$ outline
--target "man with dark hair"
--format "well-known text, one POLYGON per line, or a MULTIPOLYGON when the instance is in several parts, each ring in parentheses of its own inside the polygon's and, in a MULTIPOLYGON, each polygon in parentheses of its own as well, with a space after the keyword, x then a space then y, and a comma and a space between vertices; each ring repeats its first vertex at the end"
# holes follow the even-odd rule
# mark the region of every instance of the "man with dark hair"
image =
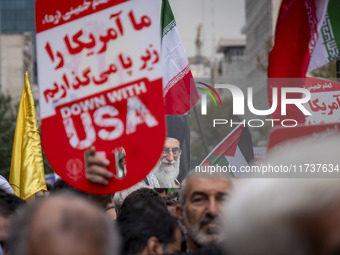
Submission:
POLYGON ((122 208, 121 214, 118 218, 117 221, 123 240, 123 245, 122 254, 127 255, 162 254, 172 254, 181 250, 181 233, 175 218, 168 213, 166 207, 161 206, 161 203, 150 200, 148 201, 140 201, 122 208))
POLYGON ((165 202, 161 196, 155 191, 153 189, 147 188, 142 188, 135 191, 134 191, 125 198, 122 204, 121 209, 122 210, 126 207, 128 207, 140 201, 142 201, 147 202, 151 200, 155 203, 156 203, 161 207, 165 209, 167 209, 165 202))
POLYGON ((1 244, 0 250, 0 254, 7 254, 7 243, 9 226, 13 215, 16 213, 21 206, 25 205, 26 202, 13 194, 10 194, 1 189, 0 190, 0 246, 1 244), (4 253, 1 253, 1 249, 2 251, 4 253))
POLYGON ((60 255, 72 254, 73 255, 103 255, 118 254, 120 237, 115 230, 112 222, 95 206, 88 201, 71 193, 60 193, 41 200, 37 200, 31 203, 14 217, 10 227, 10 232, 8 246, 10 255, 43 255, 47 254, 60 255))

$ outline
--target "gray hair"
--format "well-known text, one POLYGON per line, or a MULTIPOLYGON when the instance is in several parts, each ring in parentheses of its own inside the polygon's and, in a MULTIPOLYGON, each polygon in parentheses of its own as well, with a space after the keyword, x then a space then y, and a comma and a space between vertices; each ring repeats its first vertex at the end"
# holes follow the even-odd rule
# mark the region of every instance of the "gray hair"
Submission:
POLYGON ((10 225, 8 245, 10 255, 25 255, 35 253, 39 250, 39 254, 48 254, 53 249, 61 249, 57 251, 53 250, 54 254, 60 254, 64 253, 66 248, 71 253, 74 247, 64 243, 66 238, 72 238, 74 245, 90 245, 95 244, 98 249, 98 255, 103 255, 118 254, 120 246, 120 236, 112 221, 108 219, 100 209, 83 198, 67 193, 59 193, 48 198, 31 202, 16 215, 14 217, 10 225), (60 203, 61 200, 62 206, 58 207, 59 211, 55 212, 57 216, 46 219, 47 223, 37 224, 52 213, 54 203, 60 203), (55 243, 56 237, 60 238, 58 245, 49 245, 48 242, 55 243), (43 216, 40 219, 37 215, 43 216))
POLYGON ((228 178, 230 181, 232 186, 233 186, 233 182, 232 178, 229 173, 211 172, 200 172, 193 170, 191 170, 187 175, 183 181, 181 185, 181 187, 179 193, 178 201, 181 206, 184 207, 186 198, 186 191, 185 191, 187 183, 190 179, 197 178, 228 178))

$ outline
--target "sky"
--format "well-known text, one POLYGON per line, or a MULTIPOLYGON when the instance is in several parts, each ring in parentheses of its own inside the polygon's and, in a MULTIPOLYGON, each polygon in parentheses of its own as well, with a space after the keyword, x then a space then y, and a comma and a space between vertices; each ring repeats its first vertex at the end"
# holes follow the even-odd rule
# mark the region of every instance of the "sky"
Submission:
POLYGON ((230 39, 246 38, 241 32, 242 27, 245 26, 245 5, 244 0, 169 0, 172 10, 174 14, 179 31, 188 57, 194 57, 196 52, 195 47, 195 41, 197 33, 197 28, 200 23, 203 25, 201 34, 202 46, 202 56, 211 57, 215 56, 218 42, 221 38, 230 39))

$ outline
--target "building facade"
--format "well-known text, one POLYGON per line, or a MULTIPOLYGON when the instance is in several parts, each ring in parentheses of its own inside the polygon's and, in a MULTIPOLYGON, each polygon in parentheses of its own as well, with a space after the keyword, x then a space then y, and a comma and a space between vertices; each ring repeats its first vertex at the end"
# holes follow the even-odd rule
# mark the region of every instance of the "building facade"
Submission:
POLYGON ((218 45, 217 53, 222 53, 223 56, 219 64, 219 76, 216 82, 220 84, 226 83, 235 85, 239 87, 243 90, 246 81, 245 78, 245 50, 246 44, 244 39, 225 39, 221 38, 218 45))
MULTIPOLYGON (((33 74, 33 58, 34 60, 33 51, 33 35, 30 33, 13 33, 9 34, 3 34, 0 36, 1 48, 1 93, 11 95, 14 103, 19 102, 22 91, 24 83, 24 75, 27 70, 30 75, 30 80, 32 87, 32 91, 34 86, 33 81, 31 74, 33 74)), ((35 92, 38 88, 34 88, 35 92)))
POLYGON ((35 49, 35 0, 1 0, 0 3, 0 93, 10 94, 15 102, 19 101, 24 82, 24 74, 27 70, 30 75, 30 79, 33 91, 37 91, 36 84, 34 87, 36 74, 35 49))
POLYGON ((267 84, 267 78, 268 56, 270 50, 273 44, 276 22, 281 1, 282 0, 263 0, 259 1, 253 0, 245 0, 246 25, 243 31, 246 36, 246 73, 248 84, 251 84, 254 89, 254 104, 260 109, 268 109, 267 84))
POLYGON ((14 33, 31 32, 35 35, 35 0, 0 0, 1 33, 14 33))

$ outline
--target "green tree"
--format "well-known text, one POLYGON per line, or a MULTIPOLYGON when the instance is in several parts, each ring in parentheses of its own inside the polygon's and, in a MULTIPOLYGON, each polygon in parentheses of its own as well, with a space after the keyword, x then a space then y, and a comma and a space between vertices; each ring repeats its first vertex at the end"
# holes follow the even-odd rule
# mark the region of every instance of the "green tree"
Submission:
POLYGON ((15 127, 16 120, 16 116, 14 108, 11 104, 11 97, 7 95, 1 94, 0 95, 0 152, 0 174, 8 179, 9 175, 11 161, 12 149, 15 127))

